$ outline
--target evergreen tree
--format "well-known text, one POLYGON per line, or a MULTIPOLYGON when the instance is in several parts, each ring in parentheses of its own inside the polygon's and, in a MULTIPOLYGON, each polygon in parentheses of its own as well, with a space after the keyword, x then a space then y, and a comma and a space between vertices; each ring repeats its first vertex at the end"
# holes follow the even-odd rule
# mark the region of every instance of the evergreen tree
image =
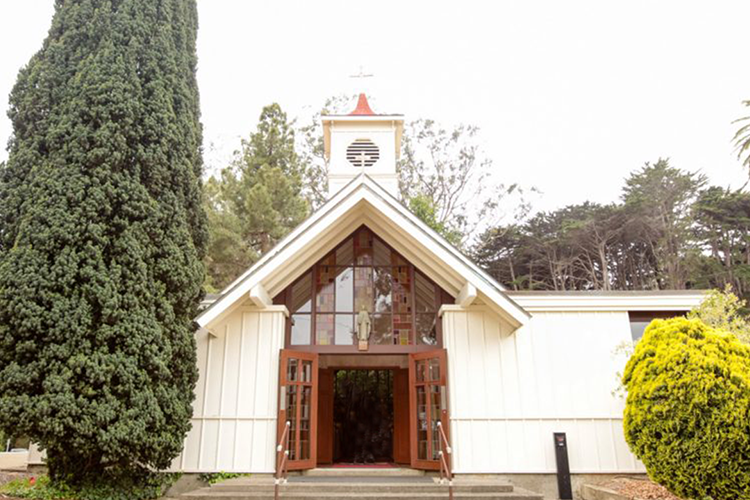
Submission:
POLYGON ((639 219, 643 225, 643 240, 647 243, 655 257, 659 271, 660 289, 685 289, 689 279, 689 270, 685 260, 691 252, 691 227, 693 220, 691 209, 698 192, 706 183, 705 175, 688 172, 670 166, 667 159, 660 158, 655 164, 649 163, 626 179, 622 197, 626 210, 631 210, 634 217, 639 219))
POLYGON ((242 149, 237 155, 232 165, 224 169, 219 179, 213 179, 210 183, 213 198, 208 208, 209 218, 212 222, 211 231, 211 241, 207 258, 210 276, 208 284, 211 289, 220 289, 236 277, 261 255, 269 250, 282 238, 307 217, 309 210, 309 204, 303 193, 304 166, 295 148, 295 132, 293 126, 279 105, 274 103, 263 109, 256 132, 242 142, 242 149))
POLYGON ((234 184, 234 178, 226 179, 224 174, 221 178, 212 177, 206 182, 204 201, 208 218, 210 237, 205 261, 206 267, 206 290, 215 293, 242 274, 247 268, 259 258, 258 252, 250 246, 242 235, 242 222, 233 209, 233 205, 228 203, 225 194, 225 187, 227 182, 234 184))
POLYGON ((750 192, 734 191, 714 186, 703 190, 693 208, 695 219, 693 231, 701 251, 692 264, 691 284, 695 288, 723 288, 729 285, 738 295, 746 298, 750 293, 750 192))
POLYGON ((192 321, 202 292, 204 252, 208 237, 201 201, 201 133, 197 85, 195 80, 197 17, 195 0, 57 0, 51 28, 41 49, 20 72, 10 98, 9 116, 14 126, 7 164, 0 170, 0 427, 12 435, 26 435, 45 449, 51 478, 74 485, 144 479, 147 469, 164 469, 180 451, 188 428, 197 373, 192 321))
POLYGON ((444 237, 448 241, 455 246, 460 246, 464 235, 456 229, 449 228, 445 222, 440 222, 437 217, 437 211, 434 201, 424 194, 416 194, 408 200, 408 207, 410 211, 431 228, 444 237))

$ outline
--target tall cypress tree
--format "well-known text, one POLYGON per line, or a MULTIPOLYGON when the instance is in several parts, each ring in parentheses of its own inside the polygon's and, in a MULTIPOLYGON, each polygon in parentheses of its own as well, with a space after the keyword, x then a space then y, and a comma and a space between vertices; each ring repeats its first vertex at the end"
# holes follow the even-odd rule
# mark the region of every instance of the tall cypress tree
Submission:
POLYGON ((9 115, 14 125, 7 164, 0 168, 0 428, 15 435, 26 435, 46 450, 51 477, 79 485, 114 477, 139 477, 146 469, 165 469, 180 451, 189 425, 194 386, 197 376, 192 319, 202 292, 203 268, 201 261, 207 241, 206 219, 201 207, 201 133, 196 71, 196 0, 57 0, 52 25, 42 48, 20 72, 10 99, 9 115))

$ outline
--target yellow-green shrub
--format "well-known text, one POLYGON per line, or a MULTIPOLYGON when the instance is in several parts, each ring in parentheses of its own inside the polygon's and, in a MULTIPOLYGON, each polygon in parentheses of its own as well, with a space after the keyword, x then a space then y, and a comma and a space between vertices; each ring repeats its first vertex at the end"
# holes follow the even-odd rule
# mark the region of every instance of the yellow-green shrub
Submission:
POLYGON ((623 381, 628 393, 624 417, 625 438, 632 451, 645 465, 651 478, 683 498, 698 499, 709 497, 715 500, 750 499, 750 348, 740 342, 732 335, 712 328, 697 319, 674 318, 653 321, 638 344, 625 369, 623 381))

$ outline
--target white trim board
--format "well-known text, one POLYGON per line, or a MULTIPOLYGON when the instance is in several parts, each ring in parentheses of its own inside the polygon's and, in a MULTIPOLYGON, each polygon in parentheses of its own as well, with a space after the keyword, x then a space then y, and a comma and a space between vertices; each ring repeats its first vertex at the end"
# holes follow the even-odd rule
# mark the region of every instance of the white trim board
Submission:
POLYGON ((702 302, 706 291, 701 290, 686 292, 682 291, 674 292, 670 291, 656 292, 616 292, 612 293, 602 292, 569 292, 547 293, 521 292, 505 292, 528 312, 553 311, 568 311, 573 312, 582 311, 688 311, 702 302))

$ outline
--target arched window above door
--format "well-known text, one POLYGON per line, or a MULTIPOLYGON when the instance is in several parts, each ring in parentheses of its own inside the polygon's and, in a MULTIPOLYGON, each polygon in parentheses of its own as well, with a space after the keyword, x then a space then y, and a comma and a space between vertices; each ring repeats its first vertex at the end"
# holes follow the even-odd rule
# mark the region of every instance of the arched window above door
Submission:
POLYGON ((362 226, 287 288, 275 301, 286 304, 290 312, 287 328, 287 346, 296 348, 311 345, 311 350, 336 352, 355 351, 355 324, 357 313, 364 309, 370 314, 372 329, 370 339, 371 352, 406 352, 439 346, 442 342, 438 312, 441 304, 454 302, 452 297, 366 227, 362 226))

